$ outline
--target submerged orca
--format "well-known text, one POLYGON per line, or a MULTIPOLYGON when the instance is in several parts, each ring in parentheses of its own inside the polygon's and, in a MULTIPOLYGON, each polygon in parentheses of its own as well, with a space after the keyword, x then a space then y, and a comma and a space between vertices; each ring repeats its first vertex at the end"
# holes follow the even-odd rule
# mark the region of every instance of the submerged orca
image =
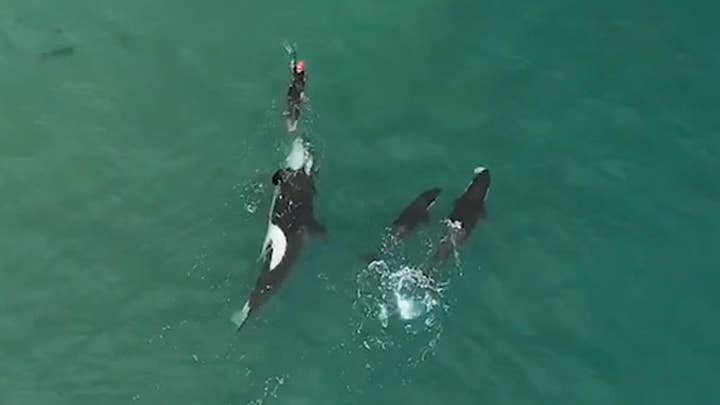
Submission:
POLYGON ((45 59, 61 57, 67 56, 71 55, 75 53, 75 47, 70 45, 65 46, 61 46, 47 50, 39 54, 40 59, 45 59))
POLYGON ((486 215, 485 201, 490 187, 491 181, 490 170, 483 167, 479 167, 474 170, 474 177, 463 193, 454 203, 454 208, 447 219, 448 229, 446 234, 441 241, 437 251, 433 257, 434 262, 443 262, 451 255, 455 248, 466 242, 480 219, 484 219, 486 215))
MULTIPOLYGON (((316 195, 315 174, 312 170, 312 159, 303 148, 300 156, 288 157, 289 168, 278 170, 272 177, 272 181, 275 186, 275 193, 272 204, 266 237, 262 248, 261 257, 264 261, 264 268, 257 280, 254 290, 242 310, 233 315, 232 319, 239 331, 250 315, 266 302, 288 277, 306 242, 308 236, 325 236, 326 228, 315 219, 314 199, 316 195)), ((295 143, 295 148, 302 144, 295 143)))
MULTIPOLYGON (((424 191, 415 198, 400 214, 392 223, 389 230, 389 235, 392 241, 395 242, 402 240, 410 234, 419 226, 428 223, 430 219, 429 211, 437 201, 441 192, 440 188, 435 187, 431 189, 424 191)), ((364 254, 363 258, 368 262, 378 260, 380 254, 376 253, 364 254)))

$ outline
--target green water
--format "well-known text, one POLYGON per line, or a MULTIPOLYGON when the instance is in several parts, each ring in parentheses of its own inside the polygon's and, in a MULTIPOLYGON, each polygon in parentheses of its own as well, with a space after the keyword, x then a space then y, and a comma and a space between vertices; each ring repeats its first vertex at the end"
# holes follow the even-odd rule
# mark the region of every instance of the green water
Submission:
POLYGON ((711 2, 678 3, 481 1, 255 2, 157 0, 64 2, 4 0, 0 10, 0 404, 502 404, 718 404, 718 320, 719 160, 718 75, 720 68, 718 6, 711 2), (373 290, 356 255, 375 246, 385 225, 422 189, 440 185, 444 191, 433 212, 433 224, 407 244, 410 255, 421 256, 478 164, 492 169, 493 186, 488 199, 489 216, 460 253, 460 265, 447 268, 446 311, 429 330, 391 318, 386 329, 364 310, 357 291, 373 290), (319 152, 318 217, 329 229, 329 239, 310 248, 284 287, 239 335, 228 319, 247 299, 260 267, 256 261, 264 235, 271 195, 268 178, 281 163, 289 142, 281 115, 288 74, 282 41, 294 41, 309 65, 311 108, 302 127, 319 152), (76 47, 73 55, 40 60, 38 54, 63 44, 76 47))

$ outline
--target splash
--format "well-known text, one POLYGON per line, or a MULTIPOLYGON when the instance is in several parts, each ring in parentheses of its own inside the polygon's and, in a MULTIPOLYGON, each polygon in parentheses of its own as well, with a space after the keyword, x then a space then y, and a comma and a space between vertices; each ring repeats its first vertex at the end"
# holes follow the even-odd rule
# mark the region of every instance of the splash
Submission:
MULTIPOLYGON (((402 377, 407 367, 414 368, 420 366, 426 359, 434 354, 443 332, 443 321, 451 309, 452 296, 448 294, 448 288, 455 275, 462 276, 462 269, 455 243, 451 245, 456 266, 436 267, 432 259, 438 247, 437 236, 421 232, 422 248, 397 240, 386 233, 382 238, 380 259, 374 261, 358 272, 356 279, 356 294, 354 302, 354 340, 357 348, 367 353, 370 366, 384 368, 388 365, 402 377)), ((452 226, 457 224, 443 222, 444 234, 452 236, 452 226)))
POLYGON ((313 166, 313 158, 309 148, 308 150, 309 144, 300 137, 297 137, 293 142, 289 153, 286 158, 286 166, 293 170, 305 169, 306 174, 310 174, 313 166))
POLYGON ((432 309, 440 303, 434 296, 432 288, 432 281, 419 270, 404 265, 399 271, 391 272, 387 275, 386 289, 392 291, 392 296, 388 296, 385 298, 393 303, 395 311, 401 320, 408 321, 416 319, 427 314, 432 317, 432 309))
POLYGON ((424 360, 427 354, 432 352, 442 332, 442 318, 446 308, 442 301, 443 287, 425 274, 420 269, 403 263, 406 259, 401 257, 397 262, 393 259, 381 260, 370 263, 358 276, 358 287, 355 303, 363 318, 356 325, 355 337, 359 339, 359 346, 369 351, 391 352, 404 358, 403 363, 415 365, 424 360))
MULTIPOLYGON (((265 197, 268 192, 270 181, 270 175, 259 170, 255 170, 254 176, 243 183, 234 185, 233 189, 238 195, 238 202, 241 208, 240 212, 245 219, 247 219, 256 214, 265 197)), ((227 207, 231 205, 226 202, 227 207)))
POLYGON ((395 318, 395 322, 406 323, 421 320, 430 325, 442 309, 442 304, 439 298, 442 293, 442 288, 436 284, 434 280, 424 274, 422 270, 402 264, 399 269, 395 270, 384 261, 380 261, 373 264, 374 270, 380 277, 380 297, 382 301, 381 305, 385 307, 388 319, 395 318))

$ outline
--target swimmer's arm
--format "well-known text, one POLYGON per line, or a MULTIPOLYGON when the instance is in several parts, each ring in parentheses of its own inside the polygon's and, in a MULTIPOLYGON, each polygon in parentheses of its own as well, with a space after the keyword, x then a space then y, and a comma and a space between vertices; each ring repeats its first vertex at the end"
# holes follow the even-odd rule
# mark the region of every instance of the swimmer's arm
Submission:
POLYGON ((284 44, 285 49, 288 53, 290 57, 290 68, 292 72, 294 72, 296 67, 296 52, 294 48, 288 44, 284 44))

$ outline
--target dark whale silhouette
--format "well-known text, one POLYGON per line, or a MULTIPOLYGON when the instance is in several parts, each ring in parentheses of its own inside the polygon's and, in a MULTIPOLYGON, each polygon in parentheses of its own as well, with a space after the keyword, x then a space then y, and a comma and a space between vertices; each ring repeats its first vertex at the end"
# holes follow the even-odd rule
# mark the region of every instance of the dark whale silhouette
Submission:
POLYGON ((472 233, 478 222, 486 217, 486 211, 485 202, 491 183, 490 169, 479 167, 474 170, 474 177, 461 196, 455 200, 453 209, 447 219, 448 228, 446 234, 441 241, 437 250, 432 259, 436 264, 444 262, 452 253, 455 249, 465 243, 472 233))
POLYGON ((326 232, 325 228, 315 217, 314 201, 316 196, 315 175, 311 168, 306 165, 296 169, 287 168, 279 170, 272 176, 272 181, 275 186, 275 193, 271 209, 267 233, 261 255, 264 262, 263 269, 249 298, 242 310, 234 314, 232 320, 240 330, 251 314, 255 313, 280 287, 288 277, 300 255, 302 249, 307 243, 308 236, 325 236, 326 232))
MULTIPOLYGON (((417 227, 428 223, 430 219, 429 211, 437 201, 441 192, 440 188, 435 187, 419 194, 400 214, 392 223, 389 228, 389 235, 393 242, 397 242, 403 240, 414 231, 417 227)), ((364 254, 362 257, 368 263, 379 259, 381 253, 377 252, 364 254)))

